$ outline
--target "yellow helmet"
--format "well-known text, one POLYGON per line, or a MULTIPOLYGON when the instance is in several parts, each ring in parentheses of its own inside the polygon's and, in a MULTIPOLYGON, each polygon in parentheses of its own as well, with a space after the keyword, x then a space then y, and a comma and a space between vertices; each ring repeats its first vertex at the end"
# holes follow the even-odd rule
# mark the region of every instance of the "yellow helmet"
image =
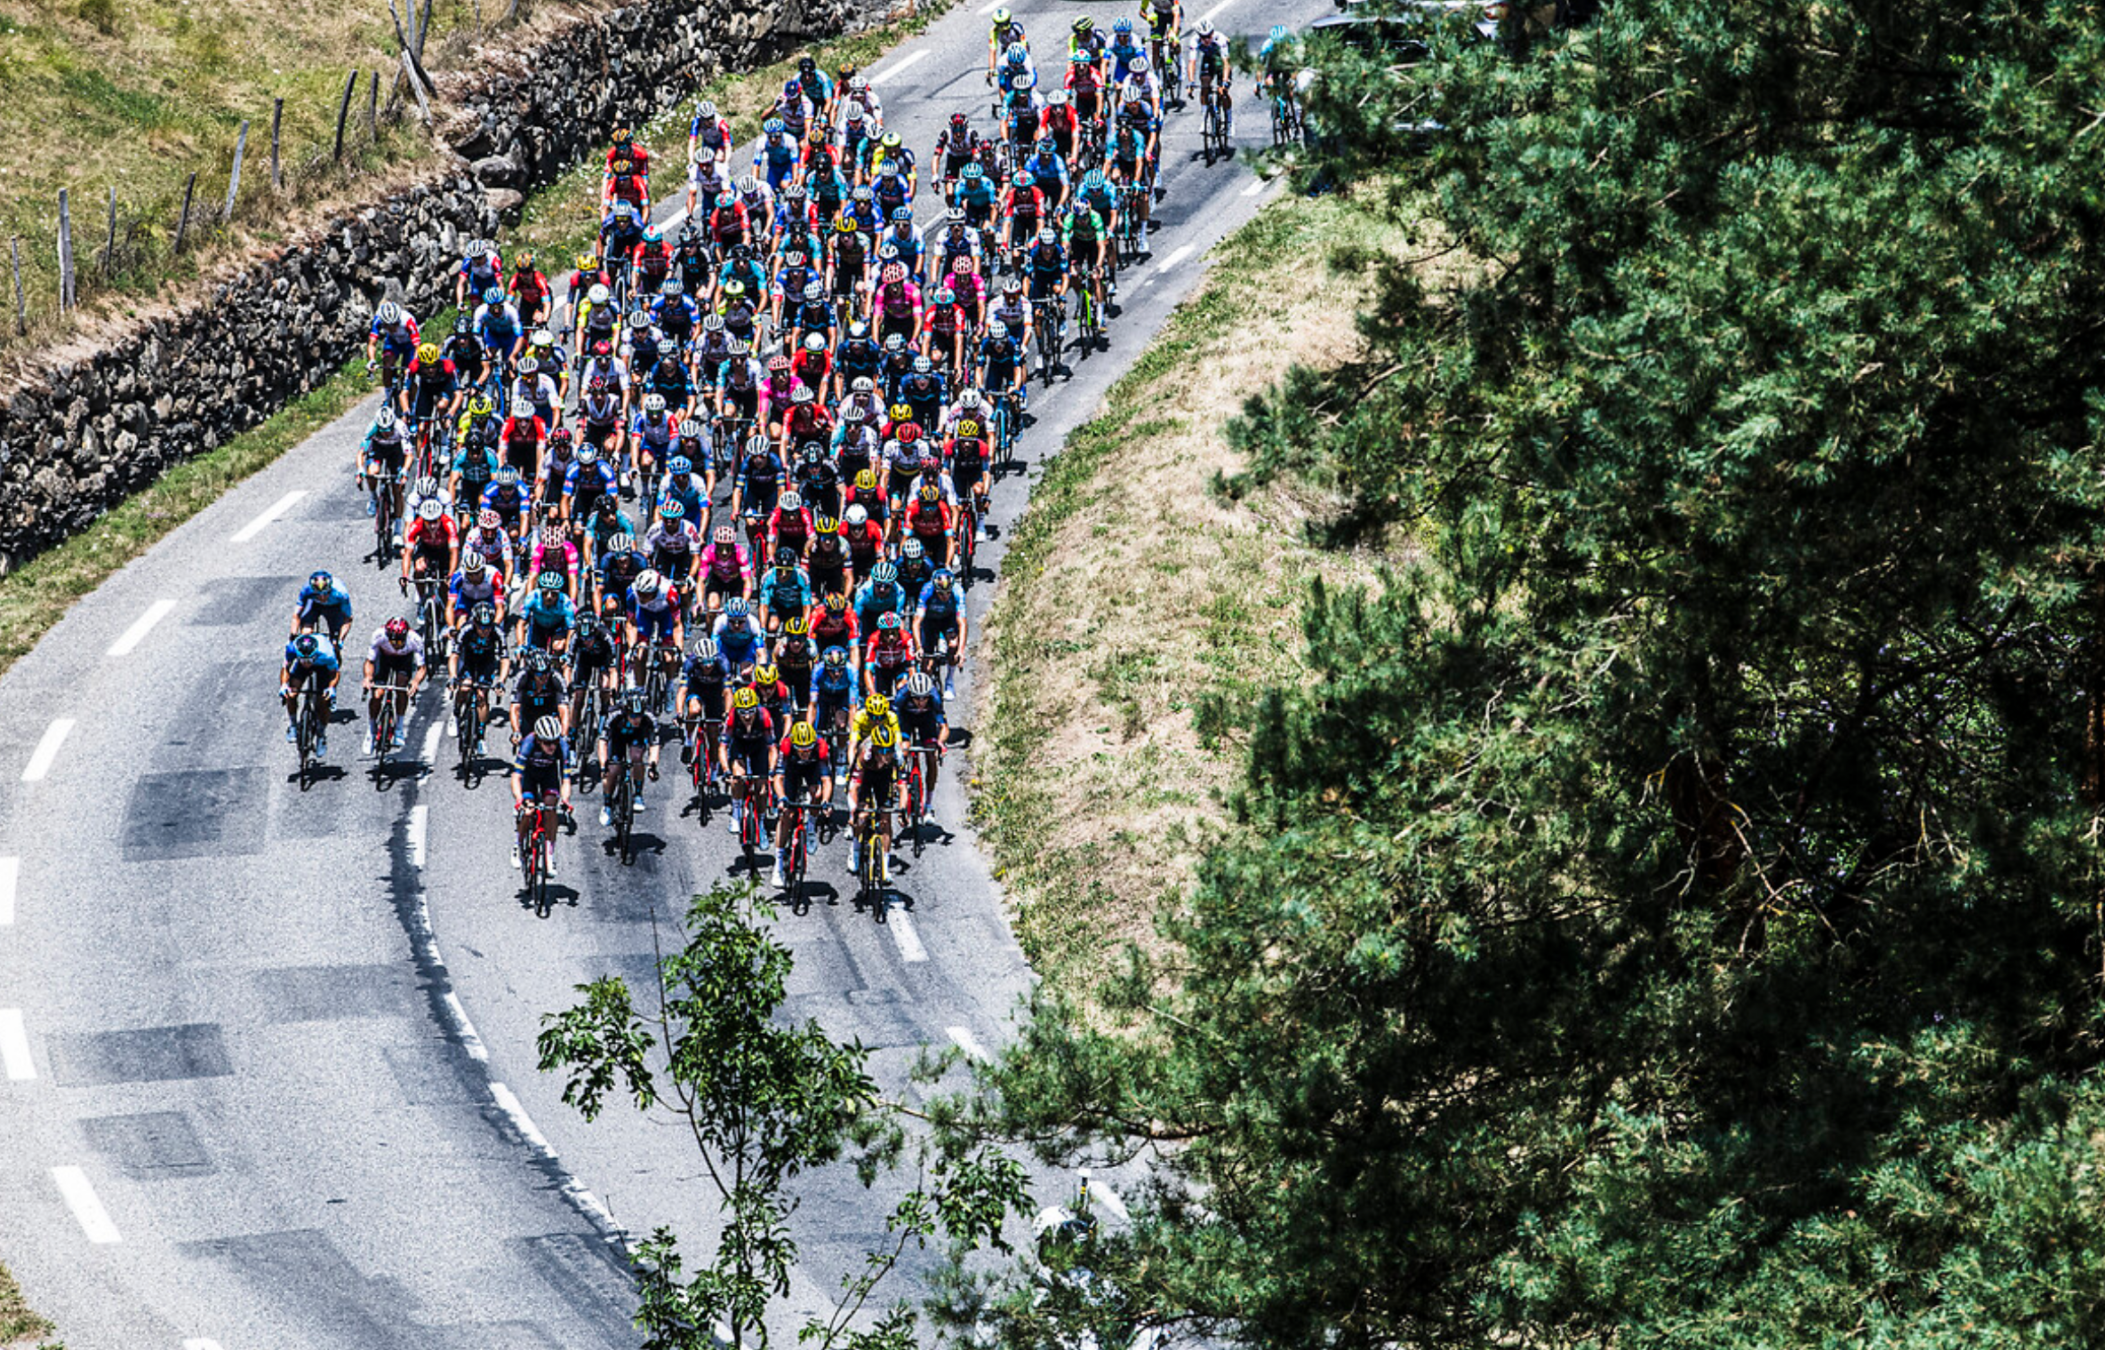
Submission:
POLYGON ((754 680, 756 687, 771 687, 777 685, 780 681, 779 671, 775 666, 768 664, 757 665, 754 672, 754 680))
POLYGON ((582 252, 577 255, 576 262, 576 269, 580 271, 590 271, 596 269, 598 261, 595 255, 589 252, 582 252))
POLYGON ((440 357, 440 349, 435 343, 423 342, 417 349, 418 360, 423 363, 429 363, 436 362, 440 357))
POLYGON ((813 727, 807 722, 799 721, 792 729, 790 736, 791 744, 800 749, 807 749, 814 745, 817 738, 813 727))
POLYGON ((880 721, 888 716, 891 710, 889 699, 885 696, 880 694, 872 694, 865 703, 865 710, 871 719, 880 721))
POLYGON ((961 437, 972 438, 979 436, 981 428, 979 423, 976 419, 966 418, 957 423, 956 434, 961 437))
POLYGON ((874 490, 878 484, 874 470, 864 469, 856 473, 855 486, 858 490, 869 491, 874 490))
POLYGON ((895 733, 889 724, 882 724, 873 730, 869 743, 874 747, 881 750, 891 750, 896 746, 897 738, 895 733))
POLYGON ((744 687, 736 691, 733 701, 734 707, 739 710, 750 710, 757 709, 760 700, 757 693, 752 687, 744 687))
POLYGON ((468 415, 479 421, 492 415, 494 411, 494 406, 491 400, 485 395, 479 395, 468 403, 467 408, 468 415))

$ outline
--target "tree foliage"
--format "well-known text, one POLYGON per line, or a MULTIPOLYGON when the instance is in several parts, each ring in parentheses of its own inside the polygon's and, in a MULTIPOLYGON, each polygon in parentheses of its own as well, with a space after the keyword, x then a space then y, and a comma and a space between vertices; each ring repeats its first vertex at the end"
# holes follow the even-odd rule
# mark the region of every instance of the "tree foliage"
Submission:
POLYGON ((1251 837, 1209 857, 1165 959, 1135 961, 1107 1008, 1076 1011, 1053 994, 991 1083, 1008 1129, 1105 1153, 1155 1147, 1161 1185, 1123 1242, 1121 1277, 1156 1317, 1265 1345, 2077 1344, 2099 1341, 2100 936, 2099 803, 2105 768, 2105 589, 2099 577, 2105 309, 2105 15, 2098 4, 1616 0, 1584 29, 1474 45, 1443 29, 1429 61, 1399 74, 1333 48, 1313 52, 1326 171, 1436 220, 1437 265, 1388 265, 1361 317, 1364 357, 1253 399, 1236 431, 1258 475, 1321 474, 1352 501, 1336 530, 1408 527, 1425 561, 1379 594, 1312 594, 1304 630, 1315 677, 1246 709, 1251 771, 1237 810, 1251 837))
MULTIPOLYGON (((583 1002, 546 1018, 539 1040, 540 1068, 567 1074, 563 1099, 593 1120, 611 1099, 627 1096, 638 1110, 666 1114, 689 1129, 723 1221, 709 1261, 693 1271, 670 1227, 659 1227, 635 1252, 645 1350, 717 1350, 720 1334, 737 1346, 770 1344, 769 1307, 788 1295, 798 1252, 791 1230, 798 1177, 861 1146, 855 1162, 865 1186, 903 1161, 909 1141, 867 1072, 861 1043, 836 1044, 815 1021, 793 1026, 780 1017, 793 955, 743 912, 745 893, 720 886, 692 900, 682 950, 660 957, 658 1008, 638 1010, 624 982, 607 977, 579 987, 583 1002)), ((916 1317, 898 1300, 865 1323, 857 1317, 908 1250, 939 1240, 961 1250, 1005 1249, 1001 1224, 1024 1200, 1022 1171, 1011 1159, 969 1141, 923 1136, 914 1184, 886 1218, 887 1244, 866 1254, 864 1268, 850 1274, 832 1315, 801 1327, 798 1339, 828 1350, 912 1350, 916 1317)))

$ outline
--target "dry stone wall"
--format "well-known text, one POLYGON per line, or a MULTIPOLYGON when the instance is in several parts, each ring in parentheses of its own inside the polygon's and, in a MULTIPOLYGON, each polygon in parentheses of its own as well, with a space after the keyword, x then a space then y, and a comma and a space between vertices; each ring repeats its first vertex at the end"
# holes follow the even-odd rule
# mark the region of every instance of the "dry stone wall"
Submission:
MULTIPOLYGON (((0 406, 0 574, 73 534, 176 463, 216 447, 327 380, 362 346, 374 306, 392 297, 423 318, 451 300, 450 270, 463 239, 497 233, 500 212, 518 190, 544 184, 602 146, 615 125, 644 123, 722 72, 747 69, 874 16, 866 0, 648 0, 575 23, 533 52, 487 53, 490 73, 472 82, 445 81, 449 107, 442 131, 465 166, 330 223, 326 229, 82 359, 57 364, 0 406)), ((679 176, 681 155, 669 146, 664 172, 679 176)))

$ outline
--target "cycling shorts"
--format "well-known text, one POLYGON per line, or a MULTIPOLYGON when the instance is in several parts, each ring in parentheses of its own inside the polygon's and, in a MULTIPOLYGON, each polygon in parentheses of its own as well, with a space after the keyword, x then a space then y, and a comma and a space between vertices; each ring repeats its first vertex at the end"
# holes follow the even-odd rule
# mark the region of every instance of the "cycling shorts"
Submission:
POLYGON ((634 610, 631 617, 640 639, 647 641, 660 637, 670 637, 677 617, 677 611, 673 606, 668 605, 661 609, 655 610, 640 607, 634 610))
POLYGON ((415 663, 407 657, 389 657, 383 656, 374 662, 374 685, 392 685, 407 686, 415 671, 415 663))
POLYGON ((462 677, 473 682, 484 683, 494 682, 499 672, 500 662, 498 655, 494 652, 478 657, 463 655, 461 660, 460 671, 462 677))
POLYGON ((529 766, 520 772, 520 784, 523 797, 529 800, 559 798, 562 786, 560 766, 555 765, 542 766, 529 766))

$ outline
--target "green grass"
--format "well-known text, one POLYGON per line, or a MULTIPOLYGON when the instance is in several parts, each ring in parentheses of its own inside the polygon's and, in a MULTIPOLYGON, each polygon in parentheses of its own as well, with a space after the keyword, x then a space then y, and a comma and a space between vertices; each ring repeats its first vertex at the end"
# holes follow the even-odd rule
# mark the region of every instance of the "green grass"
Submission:
POLYGON ((54 1329, 53 1324, 30 1309, 19 1286, 4 1264, 0 1264, 0 1346, 11 1346, 45 1336, 54 1329))
POLYGON ((1271 490, 1229 498, 1207 491, 1209 466, 1233 461, 1221 431, 1244 397, 1282 375, 1287 350, 1325 351, 1368 253, 1402 246, 1401 231, 1351 201, 1288 199, 1269 207, 1215 248, 1205 281, 1108 393, 1101 414, 1075 430, 1032 488, 1031 504, 1012 528, 1000 594, 984 627, 991 679, 976 725, 974 817, 1014 905, 1017 936, 1043 974, 1090 984, 1121 937, 1148 943, 1154 914, 1180 894, 1192 863, 1230 826, 1221 799, 1240 780, 1242 753, 1234 710, 1299 667, 1299 601, 1309 580, 1369 581, 1381 555, 1326 555, 1307 542, 1300 524, 1324 505, 1271 490), (1357 248, 1360 265, 1330 276, 1325 259, 1357 248))

